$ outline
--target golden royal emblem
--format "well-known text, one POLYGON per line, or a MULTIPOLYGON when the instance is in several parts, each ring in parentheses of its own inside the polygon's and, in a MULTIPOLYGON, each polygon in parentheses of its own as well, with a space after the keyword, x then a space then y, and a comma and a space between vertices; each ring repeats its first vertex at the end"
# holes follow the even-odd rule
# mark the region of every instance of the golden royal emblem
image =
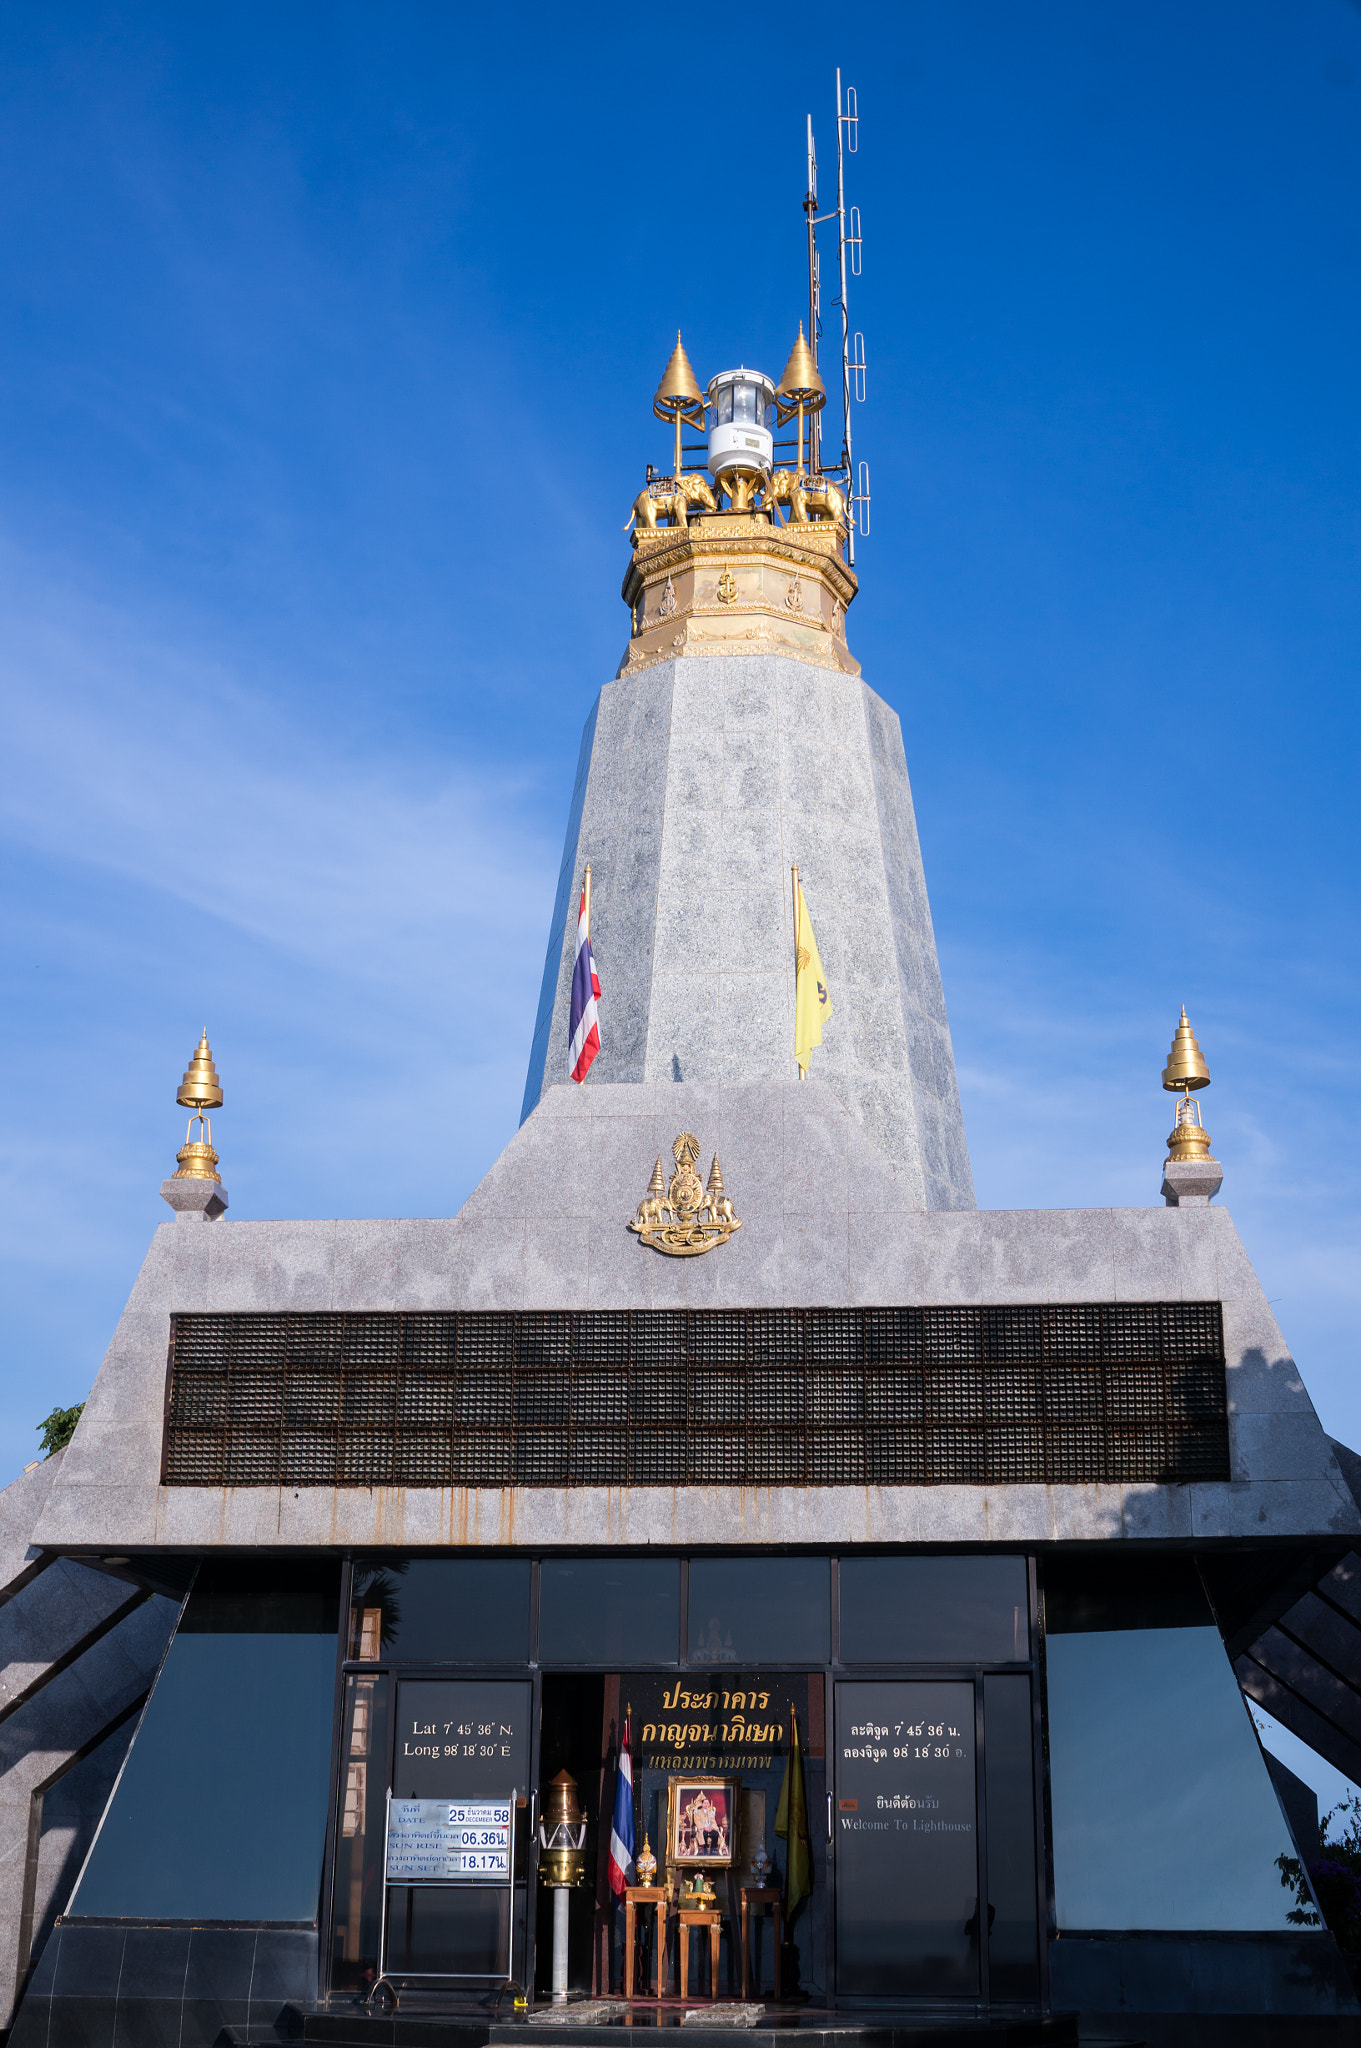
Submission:
POLYGON ((676 1256, 697 1255, 725 1242, 741 1225, 725 1192, 716 1152, 714 1156, 706 1189, 695 1170, 699 1155, 699 1144, 692 1134, 683 1131, 672 1146, 677 1169, 667 1188, 659 1155, 649 1187, 628 1227, 639 1235, 642 1242, 663 1253, 676 1256))

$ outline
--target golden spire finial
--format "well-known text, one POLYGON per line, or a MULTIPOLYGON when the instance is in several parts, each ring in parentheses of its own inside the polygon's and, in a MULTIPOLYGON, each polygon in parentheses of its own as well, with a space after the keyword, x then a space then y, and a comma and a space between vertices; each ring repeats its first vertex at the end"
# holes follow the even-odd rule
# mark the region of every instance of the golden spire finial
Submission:
POLYGON ((800 321, 797 338, 777 388, 777 398, 783 401, 789 417, 800 400, 808 411, 818 410, 826 403, 826 392, 800 321))
POLYGON ((1191 1101, 1191 1092, 1210 1085, 1210 1074, 1183 1005, 1168 1059, 1162 1074, 1162 1086, 1166 1091, 1181 1094, 1168 1143, 1168 1163, 1173 1164, 1198 1163, 1209 1160, 1210 1138, 1203 1126, 1198 1105, 1191 1101))
POLYGON ((224 1098, 213 1060, 205 1027, 176 1095, 177 1103, 197 1112, 221 1107, 224 1098))
POLYGON ((1162 1074, 1162 1086, 1170 1092, 1183 1092, 1209 1086, 1211 1077, 1183 1005, 1179 1022, 1174 1033, 1168 1060, 1162 1074))
POLYGON ((648 1197, 657 1197, 666 1194, 666 1183, 663 1175, 661 1159, 659 1154, 647 1192, 648 1197))
POLYGON ((717 1154, 714 1153, 706 1192, 712 1196, 721 1196, 724 1192, 724 1186, 717 1154))
POLYGON ((208 1179, 221 1182, 217 1169, 219 1158, 211 1143, 211 1126, 205 1112, 220 1107, 225 1099, 213 1060, 205 1027, 176 1095, 177 1103, 191 1110, 185 1144, 178 1153, 174 1179, 208 1179), (191 1137, 195 1122, 200 1126, 198 1140, 191 1137))
POLYGON ((676 344, 654 396, 654 416, 674 423, 675 433, 674 473, 678 479, 681 472, 681 431, 683 422, 703 427, 706 401, 684 348, 678 328, 676 344))
POLYGON ((666 367, 654 398, 654 410, 657 417, 670 420, 678 405, 686 407, 703 406, 704 398, 691 364, 683 346, 679 328, 676 345, 666 367))
POLYGON ((798 419, 798 473, 803 472, 804 423, 806 414, 818 412, 826 403, 826 391, 819 374, 811 347, 805 338, 801 320, 798 335, 776 391, 777 419, 781 426, 797 413, 798 419))

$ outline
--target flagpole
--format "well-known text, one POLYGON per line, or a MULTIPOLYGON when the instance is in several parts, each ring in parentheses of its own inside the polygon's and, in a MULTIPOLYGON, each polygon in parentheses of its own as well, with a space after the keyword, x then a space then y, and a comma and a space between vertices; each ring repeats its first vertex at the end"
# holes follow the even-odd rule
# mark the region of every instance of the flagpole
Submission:
POLYGON ((796 864, 791 868, 795 957, 795 1040, 796 1071, 801 1082, 806 1078, 804 1070, 797 1060, 797 1019, 800 925, 799 892, 799 871, 796 864))
POLYGON ((584 872, 584 913, 587 935, 589 939, 590 931, 591 889, 591 866, 587 862, 584 872))

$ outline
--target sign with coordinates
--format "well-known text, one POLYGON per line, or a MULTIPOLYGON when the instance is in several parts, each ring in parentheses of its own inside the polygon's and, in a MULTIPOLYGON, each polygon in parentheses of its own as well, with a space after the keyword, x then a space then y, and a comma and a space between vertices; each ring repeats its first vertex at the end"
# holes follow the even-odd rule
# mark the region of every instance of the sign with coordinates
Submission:
POLYGON ((389 1884, 468 1883, 508 1884, 511 1872, 510 1855, 511 1801, 468 1801, 392 1799, 389 1810, 387 1853, 387 1880, 389 1884))
POLYGON ((836 1686, 835 1759, 838 1989, 845 1994, 893 1998, 974 1997, 978 1989, 978 1869, 974 1686, 967 1680, 845 1682, 836 1686))

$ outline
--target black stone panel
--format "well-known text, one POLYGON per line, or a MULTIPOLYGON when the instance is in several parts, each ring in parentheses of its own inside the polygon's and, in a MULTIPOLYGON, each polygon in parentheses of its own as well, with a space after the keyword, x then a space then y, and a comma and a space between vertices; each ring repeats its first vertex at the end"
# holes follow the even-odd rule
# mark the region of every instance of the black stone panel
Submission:
MULTIPOLYGON (((1128 2015, 1131 2037, 1138 2038, 1135 2016, 1233 2016, 1235 2024, 1272 2017, 1294 2024, 1309 2018, 1342 2022, 1353 2031, 1344 2038, 1361 2040, 1361 2010, 1348 1968, 1330 1933, 1223 1935, 1168 1932, 1063 1936, 1049 1944, 1051 1997, 1056 2007, 1073 2007, 1084 2015, 1128 2015)), ((1248 2031, 1235 2039, 1255 2038, 1248 2031)))
POLYGON ((225 2028, 237 2029, 238 2039, 246 2035, 249 2017, 249 1999, 186 1998, 182 2007, 181 2048, 219 2048, 221 2034, 225 2028))
POLYGON ((130 1926, 125 1934, 120 1996, 132 1995, 144 2000, 180 2002, 184 1995, 191 1937, 188 1927, 168 1927, 130 1926))
POLYGON ((7 2040, 7 2048, 46 2048, 49 2033, 51 2004, 50 1994, 35 1994, 31 1986, 12 2021, 7 2040))
POLYGON ((182 2048, 183 2006, 181 2000, 164 1998, 125 1998, 119 2000, 115 2009, 112 2048, 182 2048))
POLYGON ((186 2000, 214 1999, 249 2002, 257 1938, 255 1928, 194 1928, 191 1933, 183 1995, 186 2000))
POLYGON ((67 1922, 53 1930, 9 2033, 11 2048, 218 2048, 226 2028, 240 2041, 266 2044, 296 2039, 302 2010, 316 2002, 319 1939, 314 1931, 275 1927, 109 1926, 67 1922))
POLYGON ((318 1947, 316 1934, 278 1930, 262 1930, 258 1934, 250 1995, 253 2004, 309 1999, 315 1990, 318 1947))
POLYGON ((68 1924, 62 1928, 52 1987, 54 1998, 106 1996, 112 1999, 118 1994, 126 1935, 124 1927, 68 1924))

